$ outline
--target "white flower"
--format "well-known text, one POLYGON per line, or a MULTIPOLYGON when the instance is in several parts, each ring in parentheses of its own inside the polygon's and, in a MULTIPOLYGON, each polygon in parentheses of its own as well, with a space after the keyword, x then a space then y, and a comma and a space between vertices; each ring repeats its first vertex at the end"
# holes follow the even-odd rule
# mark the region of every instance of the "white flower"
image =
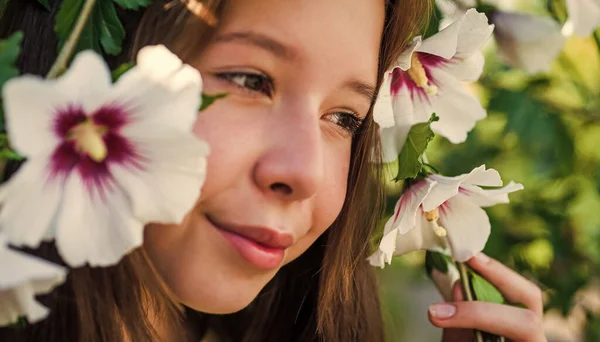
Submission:
POLYGON ((404 254, 416 250, 430 250, 445 253, 452 256, 454 260, 464 262, 482 250, 489 236, 491 228, 488 216, 482 208, 509 202, 508 193, 523 189, 522 185, 511 182, 503 188, 495 189, 483 189, 479 186, 496 187, 503 185, 498 171, 481 166, 466 174, 455 177, 448 177, 437 175, 431 175, 426 179, 417 181, 408 188, 397 203, 394 214, 386 223, 378 251, 368 258, 373 266, 384 267, 384 262, 391 263, 392 256, 404 254))
POLYGON ((582 37, 586 37, 592 34, 595 29, 600 25, 600 0, 566 0, 569 18, 563 27, 562 33, 567 36, 576 35, 582 37))
POLYGON ((434 111, 441 120, 432 124, 432 129, 437 133, 447 138, 454 143, 459 143, 465 140, 468 132, 472 129, 477 121, 485 117, 486 113, 476 97, 467 92, 462 81, 476 81, 483 71, 484 59, 480 50, 493 31, 493 25, 488 25, 486 16, 471 8, 462 17, 435 35, 424 40, 420 37, 416 37, 413 42, 401 55, 397 60, 397 64, 391 71, 387 72, 374 109, 375 118, 382 128, 382 139, 385 161, 392 161, 396 159, 411 125, 428 121, 434 111))
POLYGON ((199 71, 183 63, 163 46, 142 48, 137 58, 137 65, 112 85, 110 71, 100 56, 89 51, 79 54, 68 71, 59 79, 52 81, 32 76, 25 76, 11 80, 4 86, 3 94, 8 132, 14 149, 28 158, 26 164, 0 190, 0 227, 12 245, 35 247, 44 239, 54 238, 61 256, 71 266, 80 266, 87 262, 93 266, 105 266, 117 263, 121 257, 142 244, 144 224, 150 222, 180 222, 198 198, 205 176, 208 146, 193 135, 192 130, 199 108, 201 96, 201 79, 199 71))
POLYGON ((64 282, 66 275, 66 269, 46 261, 9 248, 3 236, 0 234, 0 326, 16 323, 20 316, 25 316, 29 323, 34 323, 46 317, 49 310, 35 300, 35 295, 47 293, 60 284, 64 282))
POLYGON ((539 72, 546 72, 550 70, 552 63, 558 54, 562 49, 565 40, 562 34, 560 25, 550 18, 546 17, 538 17, 521 13, 511 13, 498 10, 492 13, 491 20, 496 26, 495 37, 500 53, 507 63, 515 67, 520 68, 531 74, 539 72))

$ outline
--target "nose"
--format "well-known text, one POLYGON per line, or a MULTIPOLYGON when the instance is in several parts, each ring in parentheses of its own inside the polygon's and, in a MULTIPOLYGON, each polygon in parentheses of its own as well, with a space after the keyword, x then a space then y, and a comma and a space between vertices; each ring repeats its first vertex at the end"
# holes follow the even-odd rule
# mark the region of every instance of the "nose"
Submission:
POLYGON ((264 151, 258 159, 253 172, 256 184, 264 192, 287 201, 297 201, 309 198, 315 195, 321 184, 323 177, 323 142, 320 130, 318 108, 313 109, 307 104, 298 102, 281 105, 276 112, 270 113, 271 119, 263 137, 264 151))

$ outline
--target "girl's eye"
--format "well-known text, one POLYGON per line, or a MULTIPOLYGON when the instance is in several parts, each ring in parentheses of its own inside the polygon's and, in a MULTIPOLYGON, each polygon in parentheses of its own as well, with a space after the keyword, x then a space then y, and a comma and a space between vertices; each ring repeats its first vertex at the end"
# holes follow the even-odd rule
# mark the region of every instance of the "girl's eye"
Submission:
POLYGON ((265 95, 271 97, 273 92, 273 82, 271 78, 267 76, 262 74, 239 72, 230 72, 228 73, 223 73, 217 74, 217 77, 221 78, 239 87, 249 91, 254 92, 260 93, 265 95))
POLYGON ((353 113, 349 112, 337 112, 329 115, 331 121, 339 126, 349 133, 353 137, 359 130, 361 126, 363 121, 360 117, 353 113))

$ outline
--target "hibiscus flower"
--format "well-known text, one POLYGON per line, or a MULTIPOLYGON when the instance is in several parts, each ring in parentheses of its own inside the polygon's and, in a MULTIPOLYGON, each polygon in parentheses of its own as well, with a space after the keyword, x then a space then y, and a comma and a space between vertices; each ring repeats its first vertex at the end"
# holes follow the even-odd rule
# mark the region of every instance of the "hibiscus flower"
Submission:
POLYGON ((202 81, 198 71, 180 60, 162 45, 142 48, 137 57, 137 65, 112 84, 110 71, 101 57, 93 52, 85 51, 76 56, 70 69, 55 81, 27 75, 8 81, 2 90, 7 127, 13 148, 27 159, 26 163, 0 190, 0 228, 12 245, 35 247, 44 239, 55 239, 59 253, 68 264, 74 267, 88 263, 93 266, 105 266, 117 263, 121 257, 142 244, 144 225, 149 222, 179 223, 198 198, 206 173, 207 144, 194 136, 192 129, 200 105, 202 81))
POLYGON ((399 255, 418 250, 430 250, 444 253, 452 256, 455 261, 464 262, 483 250, 491 230, 489 218, 482 208, 509 202, 508 193, 523 189, 522 185, 511 182, 503 188, 485 189, 480 187, 502 187, 502 181, 497 171, 480 166, 469 173, 454 177, 447 177, 433 174, 426 178, 415 182, 407 188, 397 203, 393 215, 386 223, 378 251, 368 258, 373 266, 383 267, 385 262, 390 263, 394 255, 399 255))

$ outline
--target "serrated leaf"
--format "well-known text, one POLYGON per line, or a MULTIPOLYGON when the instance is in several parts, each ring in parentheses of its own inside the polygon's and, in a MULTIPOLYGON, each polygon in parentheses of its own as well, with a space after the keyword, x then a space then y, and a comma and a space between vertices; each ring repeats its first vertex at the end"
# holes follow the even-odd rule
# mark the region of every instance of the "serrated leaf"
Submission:
POLYGON ((48 0, 38 0, 38 3, 42 5, 46 10, 50 11, 50 6, 48 2, 48 0))
POLYGON ((100 42, 105 52, 110 55, 117 55, 121 53, 123 41, 125 37, 125 30, 118 17, 114 4, 109 1, 100 1, 94 10, 94 14, 98 15, 98 27, 100 39, 100 42))
POLYGON ((229 94, 225 93, 220 93, 212 95, 207 94, 203 93, 202 96, 202 100, 201 105, 199 111, 202 111, 206 109, 211 105, 217 100, 225 97, 229 94))
POLYGON ((152 2, 152 0, 112 0, 121 7, 125 9, 136 10, 140 9, 141 7, 145 7, 149 6, 152 2))
POLYGON ((448 268, 448 262, 446 258, 443 254, 436 252, 431 251, 427 251, 425 258, 425 266, 429 275, 434 268, 442 273, 447 274, 449 269, 448 268))
POLYGON ((494 303, 503 304, 506 302, 502 294, 490 283, 484 278, 474 272, 470 271, 469 276, 476 300, 494 303))
POLYGON ((411 127, 408 136, 398 157, 398 161, 399 167, 397 177, 393 180, 398 181, 410 178, 415 178, 423 166, 422 157, 430 141, 434 138, 435 134, 431 129, 431 123, 440 119, 434 114, 433 114, 428 122, 417 124, 411 127))
POLYGON ((114 70, 112 71, 111 76, 113 82, 115 82, 125 73, 131 69, 135 66, 135 63, 131 62, 127 62, 129 63, 124 63, 122 64, 114 70))
MULTIPOLYGON (((125 31, 118 17, 114 4, 110 1, 97 1, 77 43, 74 54, 84 50, 91 49, 99 53, 105 52, 110 55, 118 55, 121 51, 123 42, 125 35, 125 31)), ((58 49, 60 50, 68 38, 80 13, 85 0, 64 0, 56 16, 55 30, 58 40, 58 49)))

